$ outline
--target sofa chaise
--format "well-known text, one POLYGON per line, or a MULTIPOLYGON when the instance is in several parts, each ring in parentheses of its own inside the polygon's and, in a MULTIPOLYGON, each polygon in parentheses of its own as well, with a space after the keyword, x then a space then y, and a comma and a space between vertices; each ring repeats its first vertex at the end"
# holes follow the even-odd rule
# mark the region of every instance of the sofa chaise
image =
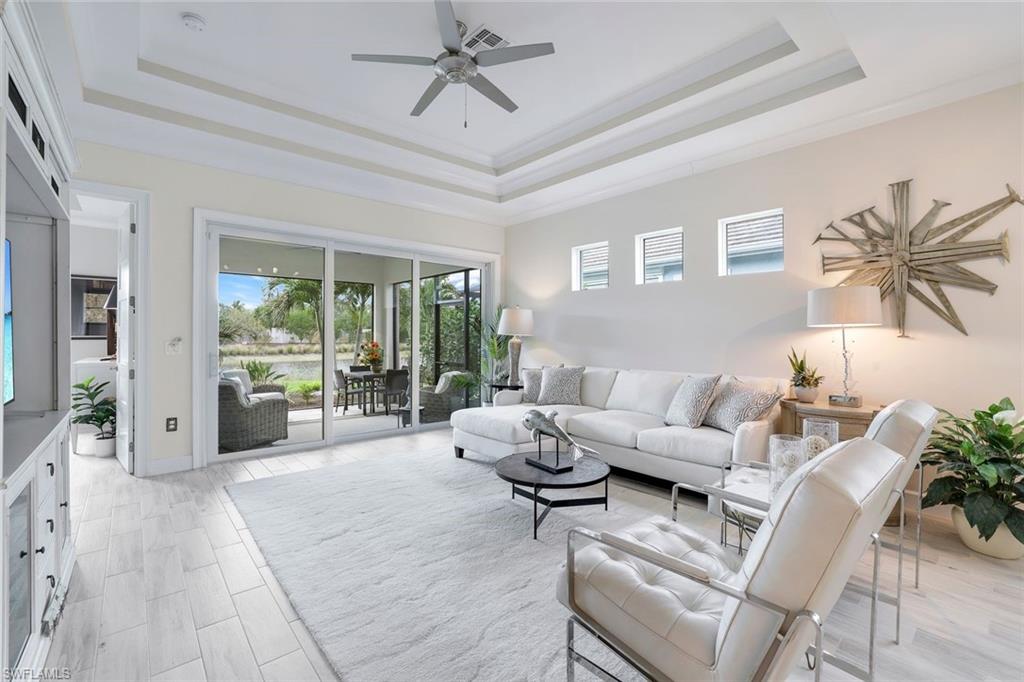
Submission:
MULTIPOLYGON (((501 391, 495 397, 495 406, 465 409, 452 413, 453 439, 456 457, 467 451, 495 458, 536 448, 521 420, 527 410, 536 408, 544 412, 555 409, 557 423, 582 444, 592 448, 611 466, 699 488, 720 479, 721 464, 731 461, 767 461, 768 436, 777 431, 780 411, 777 404, 762 420, 742 423, 734 434, 704 425, 694 428, 667 425, 664 416, 685 376, 709 376, 703 373, 627 370, 587 367, 582 376, 579 405, 538 405, 522 402, 522 391, 501 391)), ((786 395, 788 379, 748 377, 723 375, 718 385, 737 380, 759 389, 786 395)))

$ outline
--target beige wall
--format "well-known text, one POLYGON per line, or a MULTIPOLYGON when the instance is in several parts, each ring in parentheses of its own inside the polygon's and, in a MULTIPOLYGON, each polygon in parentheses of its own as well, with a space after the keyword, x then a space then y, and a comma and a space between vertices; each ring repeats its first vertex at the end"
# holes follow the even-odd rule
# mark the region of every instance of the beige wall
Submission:
MULTIPOLYGON (((806 290, 836 283, 840 276, 820 274, 820 248, 811 243, 824 225, 875 204, 884 217, 892 216, 887 184, 912 177, 911 220, 920 218, 936 198, 952 203, 942 215, 947 219, 1004 196, 1006 182, 1024 191, 1022 140, 1024 87, 1013 87, 865 129, 685 179, 678 180, 509 228, 506 237, 506 302, 535 309, 536 335, 525 341, 526 365, 563 361, 622 367, 731 372, 756 375, 788 376, 786 354, 792 345, 827 375, 825 390, 837 390, 842 375, 837 332, 805 328, 806 290), (785 208, 785 272, 726 277, 717 276, 717 222, 719 218, 779 207, 785 208), (640 286, 634 285, 634 234, 681 225, 685 235, 684 281, 640 286), (600 240, 610 241, 611 285, 606 291, 570 291, 570 247, 600 240)), ((1008 229, 1012 261, 983 260, 967 266, 1000 286, 994 296, 949 286, 948 294, 971 334, 965 337, 911 299, 907 320, 909 338, 897 338, 888 304, 886 327, 851 332, 855 388, 871 401, 884 402, 903 397, 919 397, 959 412, 1010 395, 1019 405, 1022 394, 1022 267, 1024 252, 1024 206, 1015 205, 975 233, 974 239, 991 239, 1008 229)))
POLYGON ((132 152, 85 142, 79 144, 82 166, 75 178, 136 188, 150 192, 152 282, 150 355, 153 361, 151 381, 152 459, 190 456, 192 451, 191 402, 192 237, 194 207, 204 208, 422 242, 498 253, 504 248, 502 228, 433 213, 132 152), (164 355, 165 342, 179 336, 186 340, 183 354, 174 356, 164 355), (166 434, 163 423, 167 416, 179 417, 179 431, 166 434))

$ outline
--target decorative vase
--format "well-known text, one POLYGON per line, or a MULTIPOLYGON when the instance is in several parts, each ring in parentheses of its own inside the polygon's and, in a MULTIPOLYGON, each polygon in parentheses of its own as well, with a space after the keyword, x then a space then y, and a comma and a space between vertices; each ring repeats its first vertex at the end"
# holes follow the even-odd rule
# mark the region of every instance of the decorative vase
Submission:
POLYGON ((810 387, 800 386, 798 387, 794 387, 795 395, 799 403, 812 403, 816 401, 819 393, 819 387, 810 387))
POLYGON ((370 365, 371 369, 372 372, 376 373, 380 373, 382 370, 382 363, 375 363, 377 364, 372 364, 370 365))
POLYGON ((835 445, 839 442, 839 424, 836 420, 810 417, 803 420, 802 433, 805 443, 805 447, 809 452, 810 458, 835 445), (818 442, 809 440, 816 437, 824 440, 823 448, 815 447, 818 442))
POLYGON ((793 435, 786 435, 774 434, 769 437, 769 484, 770 496, 774 497, 787 478, 803 465, 808 460, 801 437, 793 435))
POLYGON ((954 525, 963 543, 969 548, 979 553, 999 559, 1014 560, 1024 558, 1024 543, 1019 542, 1004 523, 1000 524, 995 533, 988 541, 980 537, 978 530, 970 525, 961 507, 953 507, 951 511, 954 525))

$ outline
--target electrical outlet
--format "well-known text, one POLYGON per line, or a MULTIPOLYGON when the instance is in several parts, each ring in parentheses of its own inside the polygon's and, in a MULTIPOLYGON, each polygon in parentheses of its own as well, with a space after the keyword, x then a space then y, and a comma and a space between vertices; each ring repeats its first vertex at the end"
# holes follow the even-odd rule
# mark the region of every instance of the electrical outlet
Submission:
POLYGON ((168 417, 166 420, 166 432, 173 432, 177 431, 178 427, 178 421, 177 417, 168 417))

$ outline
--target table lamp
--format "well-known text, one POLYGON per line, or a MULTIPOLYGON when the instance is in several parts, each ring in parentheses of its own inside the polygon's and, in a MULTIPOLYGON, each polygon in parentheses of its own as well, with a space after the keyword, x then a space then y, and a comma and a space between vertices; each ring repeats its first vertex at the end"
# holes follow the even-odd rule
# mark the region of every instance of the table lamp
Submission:
POLYGON ((524 309, 516 306, 503 309, 500 318, 497 330, 498 334, 512 337, 508 344, 510 363, 509 383, 519 385, 519 361, 522 342, 520 337, 533 335, 533 312, 529 309, 524 309))
POLYGON ((849 394, 850 358, 846 343, 846 327, 878 326, 882 324, 882 319, 880 289, 875 286, 838 286, 808 291, 807 308, 807 327, 817 327, 840 328, 842 332, 842 353, 844 365, 843 388, 843 395, 829 395, 829 405, 849 407, 859 407, 863 404, 861 396, 849 394))

